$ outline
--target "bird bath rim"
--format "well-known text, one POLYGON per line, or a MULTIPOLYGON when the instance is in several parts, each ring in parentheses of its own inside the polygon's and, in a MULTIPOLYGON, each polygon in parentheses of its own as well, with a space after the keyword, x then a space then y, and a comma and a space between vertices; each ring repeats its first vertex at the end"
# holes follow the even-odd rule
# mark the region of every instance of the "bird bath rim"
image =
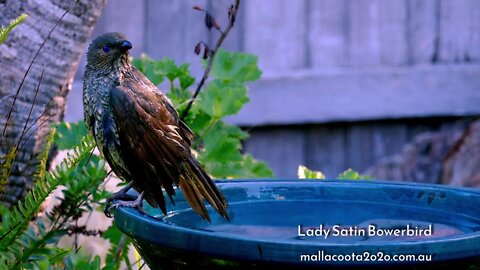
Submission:
MULTIPOLYGON (((251 250, 248 259, 292 263, 293 257, 283 251, 289 251, 295 254, 304 252, 308 254, 317 250, 326 249, 332 252, 341 252, 347 250, 381 250, 386 253, 394 254, 407 250, 419 254, 424 250, 439 250, 436 260, 449 260, 464 256, 480 256, 480 251, 475 251, 471 247, 480 245, 480 230, 468 233, 447 236, 440 238, 423 239, 414 241, 368 241, 352 243, 301 241, 290 239, 275 239, 220 233, 174 225, 169 222, 170 213, 163 220, 141 213, 135 209, 120 207, 115 214, 115 222, 120 229, 137 241, 172 249, 190 250, 204 254, 226 258, 242 258, 242 254, 238 254, 238 250, 230 249, 251 250), (257 250, 260 246, 263 250, 262 254, 253 255, 252 249, 257 250), (211 247, 217 245, 223 245, 223 249, 217 250, 211 247), (161 237, 152 237, 152 232, 161 233, 161 237), (277 254, 271 253, 276 250, 277 254)), ((480 191, 476 189, 433 184, 427 184, 369 180, 320 180, 286 179, 243 179, 239 180, 217 180, 216 183, 229 199, 228 191, 237 188, 251 188, 255 186, 274 187, 291 186, 300 187, 311 187, 332 189, 340 187, 344 189, 361 189, 370 190, 375 189, 388 190, 403 189, 407 190, 411 189, 427 193, 442 194, 448 198, 453 195, 472 200, 472 205, 480 202, 480 191)), ((348 265, 352 262, 338 262, 337 265, 348 265)), ((176 207, 181 208, 181 199, 176 207)), ((178 213, 177 209, 173 209, 172 213, 178 213)), ((175 196, 176 201, 182 196, 175 196)), ((168 205, 170 210, 173 205, 168 205)), ((210 211, 211 215, 217 214, 210 211)))

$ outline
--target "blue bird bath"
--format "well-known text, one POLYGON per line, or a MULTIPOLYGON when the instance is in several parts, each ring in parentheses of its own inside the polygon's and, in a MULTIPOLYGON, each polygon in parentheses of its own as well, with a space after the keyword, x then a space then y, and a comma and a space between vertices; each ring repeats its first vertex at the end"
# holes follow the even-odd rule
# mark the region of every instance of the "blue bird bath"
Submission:
POLYGON ((445 186, 374 181, 320 180, 296 180, 234 180, 217 182, 229 202, 231 222, 226 222, 209 207, 212 223, 205 222, 191 210, 178 189, 175 199, 176 204, 166 206, 169 211, 167 216, 145 204, 148 216, 130 208, 118 208, 115 213, 115 224, 132 239, 139 252, 151 269, 296 269, 321 268, 326 269, 351 268, 430 269, 473 269, 480 264, 480 190, 445 186))

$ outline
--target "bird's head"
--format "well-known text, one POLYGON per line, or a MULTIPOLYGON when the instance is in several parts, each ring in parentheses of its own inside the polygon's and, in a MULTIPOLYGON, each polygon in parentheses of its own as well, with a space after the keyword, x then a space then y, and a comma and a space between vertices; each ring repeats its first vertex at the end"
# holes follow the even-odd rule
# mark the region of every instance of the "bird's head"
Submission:
POLYGON ((88 49, 87 56, 87 66, 88 66, 107 71, 113 68, 119 68, 119 64, 121 66, 129 65, 129 60, 128 51, 133 47, 130 41, 128 41, 122 33, 117 33, 113 32, 102 35, 93 40, 88 49))

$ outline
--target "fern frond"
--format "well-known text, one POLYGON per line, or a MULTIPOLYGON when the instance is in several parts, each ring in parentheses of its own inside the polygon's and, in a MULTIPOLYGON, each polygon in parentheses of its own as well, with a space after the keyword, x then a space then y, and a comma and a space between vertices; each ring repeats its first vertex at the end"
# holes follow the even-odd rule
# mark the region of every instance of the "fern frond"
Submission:
POLYGON ((25 14, 21 14, 18 18, 11 20, 8 26, 6 27, 0 27, 0 44, 2 44, 4 42, 11 30, 26 19, 28 16, 28 15, 24 13, 25 14))
POLYGON ((39 268, 34 266, 41 261, 55 262, 66 256, 70 252, 67 250, 59 248, 55 245, 50 245, 58 242, 59 238, 67 233, 65 230, 51 230, 47 231, 44 222, 40 219, 35 222, 17 239, 4 251, 0 257, 0 265, 5 265, 5 267, 0 269, 37 269, 39 268))
POLYGON ((2 157, 2 162, 0 165, 0 197, 3 195, 4 189, 7 184, 7 181, 11 171, 13 163, 16 157, 18 148, 15 144, 6 155, 2 157))
POLYGON ((41 181, 42 181, 46 178, 47 170, 47 165, 50 149, 55 137, 55 129, 51 129, 45 140, 45 142, 43 148, 39 153, 37 157, 39 163, 37 169, 37 170, 33 176, 33 178, 34 182, 41 181))
POLYGON ((57 167, 46 175, 44 179, 35 183, 31 191, 28 193, 23 201, 19 201, 16 206, 12 209, 8 221, 0 223, 0 250, 6 250, 9 245, 15 245, 16 239, 27 229, 29 222, 33 219, 40 209, 41 204, 49 195, 53 191, 60 185, 61 179, 60 175, 68 173, 75 169, 76 165, 91 152, 95 145, 94 141, 91 137, 87 136, 73 149, 73 153, 68 155, 57 167))

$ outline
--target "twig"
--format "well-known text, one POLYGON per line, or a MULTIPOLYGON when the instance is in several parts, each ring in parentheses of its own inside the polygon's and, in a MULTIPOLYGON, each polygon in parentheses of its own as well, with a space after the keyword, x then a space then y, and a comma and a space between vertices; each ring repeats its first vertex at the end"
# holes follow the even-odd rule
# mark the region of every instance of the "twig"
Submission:
MULTIPOLYGON (((73 240, 74 249, 77 250, 78 248, 78 235, 76 232, 74 235, 74 242, 73 240)), ((76 219, 75 222, 75 226, 78 227, 78 219, 76 219)))
POLYGON ((119 241, 117 248, 115 252, 114 260, 115 264, 120 258, 122 256, 123 250, 126 244, 126 240, 127 240, 125 233, 124 235, 123 233, 119 241))
MULTIPOLYGON (((43 125, 53 117, 53 115, 51 115, 42 120, 42 121, 36 128, 32 130, 31 134, 28 136, 27 137, 33 136, 43 125)), ((23 143, 20 144, 20 141, 19 144, 20 146, 17 148, 23 148, 23 147, 27 142, 27 140, 24 140, 23 143)), ((29 127, 26 132, 27 132, 31 129, 29 127)), ((37 122, 36 120, 32 126, 37 122)))
POLYGON ((27 131, 26 131, 28 123, 30 120, 33 110, 36 100, 43 78, 45 69, 43 69, 41 74, 37 85, 32 103, 30 109, 27 119, 25 123, 21 134, 16 144, 19 145, 27 131))
POLYGON ((229 23, 224 32, 220 31, 221 35, 217 41, 214 49, 211 53, 205 70, 203 76, 194 93, 192 97, 189 101, 186 108, 182 111, 180 119, 184 121, 188 113, 202 88, 209 76, 216 54, 218 50, 221 46, 227 36, 234 25, 237 14, 240 4, 240 0, 236 0, 234 8, 231 11, 230 15, 232 19, 229 20, 229 23))

